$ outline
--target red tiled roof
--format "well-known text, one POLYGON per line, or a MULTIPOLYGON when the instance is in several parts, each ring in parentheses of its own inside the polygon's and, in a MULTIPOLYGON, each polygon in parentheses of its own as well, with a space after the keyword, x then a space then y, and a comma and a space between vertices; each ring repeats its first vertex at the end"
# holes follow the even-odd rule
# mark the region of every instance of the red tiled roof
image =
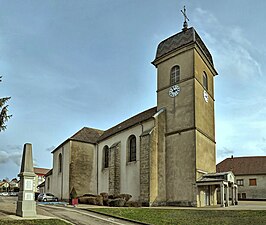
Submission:
POLYGON ((34 167, 34 173, 37 174, 42 175, 44 175, 51 169, 41 168, 34 167))
POLYGON ((266 156, 256 156, 252 157, 237 157, 227 158, 221 162, 217 164, 216 168, 217 172, 222 172, 231 171, 236 175, 246 175, 253 174, 251 175, 260 174, 266 174, 266 156))
POLYGON ((122 131, 139 123, 149 119, 157 112, 157 107, 153 107, 134 116, 126 120, 111 128, 107 130, 99 137, 98 141, 101 141, 117 133, 122 131))

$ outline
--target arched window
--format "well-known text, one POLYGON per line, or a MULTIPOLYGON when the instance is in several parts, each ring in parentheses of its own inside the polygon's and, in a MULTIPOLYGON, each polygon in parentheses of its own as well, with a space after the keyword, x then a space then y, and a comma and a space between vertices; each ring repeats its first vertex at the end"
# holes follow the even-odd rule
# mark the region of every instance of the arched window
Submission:
POLYGON ((172 85, 180 81, 180 68, 177 64, 176 66, 172 67, 170 74, 170 84, 172 85))
POLYGON ((50 187, 50 177, 48 177, 48 183, 47 188, 49 191, 50 187))
POLYGON ((60 152, 59 157, 59 161, 58 159, 59 165, 59 170, 58 170, 60 174, 62 171, 62 155, 60 152))
POLYGON ((103 166, 104 168, 108 168, 109 166, 109 149, 107 145, 105 147, 104 145, 103 152, 103 166))
POLYGON ((128 140, 128 142, 129 162, 136 161, 136 137, 133 135, 131 135, 128 140))
POLYGON ((208 78, 206 73, 204 70, 203 75, 203 86, 207 91, 208 89, 208 78))

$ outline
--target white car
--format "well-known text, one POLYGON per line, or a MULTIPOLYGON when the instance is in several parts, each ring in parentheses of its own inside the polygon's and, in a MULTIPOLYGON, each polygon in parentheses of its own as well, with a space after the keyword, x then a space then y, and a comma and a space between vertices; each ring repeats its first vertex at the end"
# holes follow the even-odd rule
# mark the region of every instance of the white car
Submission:
POLYGON ((3 196, 8 196, 8 192, 3 192, 1 193, 0 194, 3 196))

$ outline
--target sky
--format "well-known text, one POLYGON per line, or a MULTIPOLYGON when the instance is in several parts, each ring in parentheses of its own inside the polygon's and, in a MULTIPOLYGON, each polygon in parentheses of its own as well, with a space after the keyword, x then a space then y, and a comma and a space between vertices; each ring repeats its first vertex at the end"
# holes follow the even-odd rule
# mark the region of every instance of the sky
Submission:
POLYGON ((219 75, 215 77, 215 106, 217 163, 227 157, 253 156, 266 155, 266 63, 266 42, 265 15, 266 1, 262 0, 247 1, 239 0, 229 1, 197 0, 144 0, 56 0, 21 0, 8 1, 0 0, 0 74, 3 78, 0 84, 0 97, 11 96, 9 103, 9 113, 13 115, 7 124, 7 130, 0 133, 0 179, 7 178, 12 179, 19 173, 21 157, 24 143, 32 143, 35 167, 52 168, 52 150, 83 127, 91 127, 105 130, 134 115, 156 105, 156 69, 151 63, 154 59, 157 46, 163 40, 182 30, 183 18, 180 10, 186 5, 189 20, 188 25, 194 27, 212 54, 216 70, 219 75))

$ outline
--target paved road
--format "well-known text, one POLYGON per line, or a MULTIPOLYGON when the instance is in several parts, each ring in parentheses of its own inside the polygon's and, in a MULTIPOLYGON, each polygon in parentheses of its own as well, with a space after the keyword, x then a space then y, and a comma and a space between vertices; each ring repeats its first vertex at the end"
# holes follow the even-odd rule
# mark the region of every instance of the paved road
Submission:
MULTIPOLYGON (((123 220, 110 217, 87 211, 83 209, 69 207, 61 206, 41 205, 37 205, 37 214, 40 215, 50 217, 56 217, 61 218, 74 224, 83 225, 104 225, 108 224, 113 225, 135 225, 139 223, 133 223, 123 220)), ((17 197, 4 197, 0 196, 0 217, 7 217, 12 216, 12 218, 15 218, 16 206, 17 197)))
POLYGON ((47 212, 54 215, 55 216, 61 218, 70 222, 74 224, 85 225, 104 225, 108 224, 113 225, 135 225, 139 223, 134 223, 119 219, 115 219, 111 217, 106 216, 80 209, 76 208, 64 207, 46 205, 44 206, 38 206, 40 207, 47 212))

